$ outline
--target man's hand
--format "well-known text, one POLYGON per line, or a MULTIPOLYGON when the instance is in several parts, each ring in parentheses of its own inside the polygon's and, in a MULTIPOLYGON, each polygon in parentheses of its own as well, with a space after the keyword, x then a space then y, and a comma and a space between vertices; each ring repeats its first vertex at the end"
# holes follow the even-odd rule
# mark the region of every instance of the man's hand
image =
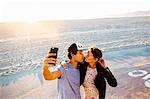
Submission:
POLYGON ((99 61, 98 61, 103 68, 107 68, 108 66, 106 64, 105 60, 102 58, 100 58, 99 61))
POLYGON ((68 69, 67 64, 65 61, 62 61, 61 64, 64 68, 64 69, 68 69))
POLYGON ((53 53, 48 53, 48 54, 45 58, 43 62, 43 66, 48 67, 55 66, 57 63, 57 59, 51 57, 51 56, 55 56, 57 54, 53 53))
POLYGON ((43 75, 46 81, 47 80, 52 80, 56 79, 61 76, 61 71, 60 70, 54 71, 53 72, 49 71, 48 67, 55 66, 57 63, 57 59, 51 57, 51 56, 55 56, 57 54, 52 53, 48 53, 48 54, 45 58, 43 62, 43 75))

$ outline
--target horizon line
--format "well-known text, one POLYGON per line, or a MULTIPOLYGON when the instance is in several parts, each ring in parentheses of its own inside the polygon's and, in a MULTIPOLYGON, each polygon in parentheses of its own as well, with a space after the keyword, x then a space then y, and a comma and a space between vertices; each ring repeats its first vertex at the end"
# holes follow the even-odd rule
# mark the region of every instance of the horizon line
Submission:
POLYGON ((72 21, 85 20, 90 20, 103 19, 111 19, 124 18, 134 18, 138 17, 136 18, 141 17, 150 17, 150 15, 139 15, 135 16, 114 16, 108 17, 110 16, 106 17, 102 17, 90 18, 80 18, 66 19, 68 18, 64 19, 48 19, 34 20, 30 21, 32 20, 19 20, 5 21, 0 21, 0 23, 14 23, 18 22, 18 23, 22 22, 29 23, 39 22, 52 21, 72 21))

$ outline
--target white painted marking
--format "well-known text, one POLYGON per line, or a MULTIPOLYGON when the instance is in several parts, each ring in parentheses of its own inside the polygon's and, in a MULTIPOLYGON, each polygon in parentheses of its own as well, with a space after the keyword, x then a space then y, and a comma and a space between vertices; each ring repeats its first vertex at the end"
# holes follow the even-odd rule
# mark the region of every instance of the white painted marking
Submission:
POLYGON ((149 88, 150 88, 150 80, 146 80, 148 81, 145 81, 145 86, 149 88))
POLYGON ((148 72, 144 70, 135 70, 133 71, 128 73, 129 76, 134 77, 138 77, 143 76, 147 74, 148 74, 148 72))

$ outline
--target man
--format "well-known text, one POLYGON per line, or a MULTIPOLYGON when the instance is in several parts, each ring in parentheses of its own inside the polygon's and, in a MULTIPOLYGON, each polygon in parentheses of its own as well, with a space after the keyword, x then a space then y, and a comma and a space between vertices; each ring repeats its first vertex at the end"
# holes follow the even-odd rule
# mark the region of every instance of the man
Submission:
POLYGON ((67 69, 65 69, 65 68, 61 66, 61 67, 57 69, 59 70, 53 71, 53 72, 48 69, 51 65, 49 64, 53 64, 52 63, 56 65, 56 59, 52 58, 48 58, 51 56, 55 56, 55 54, 49 53, 47 57, 44 59, 43 68, 43 75, 46 80, 53 80, 59 78, 58 81, 58 95, 59 99, 81 99, 80 90, 80 73, 78 67, 78 63, 79 63, 83 62, 84 58, 83 52, 82 50, 82 46, 78 45, 74 43, 68 48, 68 57, 70 60, 69 64, 68 62, 67 65, 67 69))

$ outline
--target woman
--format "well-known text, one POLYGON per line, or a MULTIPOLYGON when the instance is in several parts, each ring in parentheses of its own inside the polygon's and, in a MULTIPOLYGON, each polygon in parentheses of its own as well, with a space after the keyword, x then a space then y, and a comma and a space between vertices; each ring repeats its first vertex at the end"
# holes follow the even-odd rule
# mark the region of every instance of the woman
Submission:
POLYGON ((85 58, 85 62, 79 66, 80 74, 80 84, 83 85, 85 92, 85 99, 105 99, 106 84, 105 77, 107 81, 110 86, 115 87, 117 86, 117 82, 115 78, 109 69, 106 65, 104 59, 102 57, 102 52, 97 48, 91 48, 87 53, 87 54, 85 58))

